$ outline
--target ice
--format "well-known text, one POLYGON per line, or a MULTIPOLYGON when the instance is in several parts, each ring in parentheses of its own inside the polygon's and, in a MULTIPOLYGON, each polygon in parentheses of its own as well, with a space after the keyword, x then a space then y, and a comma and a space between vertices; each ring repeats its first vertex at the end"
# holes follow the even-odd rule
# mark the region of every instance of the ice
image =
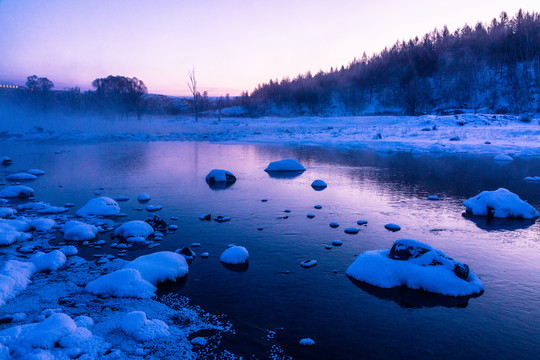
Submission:
POLYGON ((524 180, 530 182, 540 182, 540 176, 533 176, 529 177, 525 177, 524 180))
POLYGON ((265 171, 270 172, 274 171, 279 172, 281 171, 286 172, 303 172, 307 169, 303 166, 295 159, 285 159, 283 160, 271 162, 265 170, 265 171))
POLYGON ((95 295, 119 297, 150 298, 153 297, 157 288, 147 281, 142 278, 138 270, 134 269, 121 269, 106 275, 104 275, 91 282, 86 285, 85 290, 90 293, 95 295))
POLYGON ((154 233, 154 228, 146 222, 138 220, 132 220, 134 221, 129 221, 123 224, 114 231, 115 235, 125 239, 132 237, 141 237, 145 239, 154 233))
POLYGON ((30 221, 30 227, 35 230, 37 231, 41 231, 46 232, 54 228, 55 224, 56 224, 55 220, 48 218, 37 218, 30 221))
POLYGON ((312 188, 318 191, 324 190, 327 186, 326 182, 322 181, 324 180, 316 179, 318 180, 314 180, 311 185, 312 188))
POLYGON ((6 180, 11 181, 24 181, 33 180, 37 179, 37 176, 27 173, 14 173, 16 174, 11 174, 6 177, 6 180))
POLYGON ((35 175, 38 176, 46 174, 44 173, 46 172, 40 169, 30 169, 26 171, 29 174, 35 175))
POLYGON ((467 266, 452 259, 439 250, 418 241, 407 239, 402 239, 395 242, 392 249, 367 251, 358 256, 356 260, 346 270, 347 275, 359 281, 383 288, 389 288, 405 286, 411 289, 423 290, 429 292, 453 296, 463 296, 481 293, 484 288, 480 280, 467 266), (465 279, 459 277, 458 274, 464 276, 463 269, 467 270, 465 279))
POLYGON ((81 217, 90 216, 111 216, 120 214, 120 208, 116 202, 112 199, 108 197, 98 197, 90 200, 80 209, 76 212, 76 215, 81 217))
POLYGON ((16 210, 12 208, 4 207, 0 207, 0 218, 6 218, 11 216, 17 213, 17 210, 16 210))
POLYGON ((249 254, 246 248, 241 246, 232 246, 227 249, 222 253, 220 257, 220 261, 224 263, 233 265, 238 264, 242 264, 248 262, 249 254))
POLYGON ((234 174, 226 170, 217 169, 213 169, 207 174, 206 179, 205 177, 207 183, 212 184, 218 183, 220 182, 233 183, 237 180, 234 174))
POLYGON ((138 271, 143 279, 148 282, 155 285, 159 283, 168 280, 174 281, 178 278, 182 278, 188 274, 189 268, 185 258, 181 255, 173 252, 164 251, 146 255, 140 256, 126 265, 123 269, 134 269, 138 271))
POLYGON ((3 198, 13 198, 17 197, 22 198, 26 198, 34 196, 34 189, 31 188, 23 185, 12 185, 14 186, 9 186, 1 190, 0 191, 0 197, 3 198))
POLYGON ((123 317, 121 325, 122 330, 127 334, 131 336, 137 341, 142 342, 153 340, 159 337, 166 337, 170 335, 169 330, 169 326, 163 321, 156 319, 152 320, 148 319, 145 312, 139 311, 134 311, 129 313, 128 313, 123 317))
POLYGON ((66 257, 64 253, 58 250, 54 250, 48 253, 38 252, 33 255, 29 260, 35 265, 37 272, 50 271, 55 271, 64 265, 66 261, 66 257))
POLYGON ((498 218, 517 218, 532 219, 540 216, 540 213, 529 204, 519 198, 519 196, 504 188, 500 188, 495 191, 484 191, 477 195, 463 202, 463 204, 466 208, 467 213, 478 216, 492 216, 498 218))
POLYGON ((64 234, 64 240, 83 241, 90 240, 96 238, 98 231, 96 226, 80 222, 75 220, 71 220, 66 223, 61 230, 64 234))

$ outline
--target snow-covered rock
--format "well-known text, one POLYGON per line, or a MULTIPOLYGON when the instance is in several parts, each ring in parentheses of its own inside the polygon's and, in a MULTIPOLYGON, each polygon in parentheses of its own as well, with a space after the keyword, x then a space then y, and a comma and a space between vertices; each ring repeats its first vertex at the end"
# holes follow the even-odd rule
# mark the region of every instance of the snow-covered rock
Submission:
POLYGON ((31 202, 29 203, 21 204, 17 206, 17 210, 22 211, 32 211, 42 215, 49 214, 59 214, 70 210, 66 207, 59 207, 53 206, 49 204, 41 202, 31 202))
POLYGON ((13 198, 17 197, 22 198, 26 198, 34 196, 34 189, 31 188, 23 185, 12 185, 14 186, 10 186, 3 188, 5 189, 0 190, 0 197, 5 198, 13 198))
POLYGON ((159 337, 166 337, 170 335, 168 325, 163 321, 156 319, 152 320, 148 319, 145 312, 139 311, 134 311, 129 313, 128 313, 123 317, 121 325, 122 330, 128 335, 132 336, 136 340, 140 342, 144 342, 153 340, 159 337))
POLYGON ((312 182, 311 186, 314 190, 319 191, 324 190, 327 186, 326 182, 322 181, 324 180, 317 179, 312 182))
POLYGON ((384 225, 385 228, 390 231, 396 232, 402 229, 401 228, 399 225, 398 225, 394 223, 389 223, 384 225))
POLYGON ((305 268, 309 268, 314 266, 317 265, 318 262, 316 260, 310 259, 308 259, 301 262, 300 265, 301 266, 305 268))
POLYGON ((435 195, 431 195, 426 198, 429 200, 434 201, 439 200, 439 197, 435 195))
POLYGON ((367 251, 358 256, 346 271, 347 275, 357 280, 376 286, 386 288, 405 286, 411 289, 422 290, 443 295, 458 296, 466 296, 481 293, 484 288, 479 278, 471 271, 467 265, 454 260, 441 251, 418 241, 407 239, 402 239, 395 241, 391 249, 367 251))
POLYGON ((529 176, 531 177, 526 177, 525 176, 524 181, 533 182, 540 182, 540 176, 529 176))
POLYGON ((303 172, 307 169, 303 166, 295 159, 285 159, 283 160, 271 162, 265 170, 267 172, 277 171, 299 172, 303 172))
POLYGON ((6 177, 6 180, 11 181, 24 181, 33 180, 37 179, 37 176, 27 173, 14 173, 16 174, 11 174, 6 177))
POLYGON ((36 271, 35 265, 31 262, 25 262, 14 260, 7 260, 0 270, 0 306, 4 304, 7 301, 13 298, 19 293, 25 289, 30 282, 30 278, 36 271))
POLYGON ((495 161, 504 162, 509 162, 514 160, 511 156, 504 154, 499 154, 493 157, 494 162, 495 161))
POLYGON ((74 246, 70 245, 66 245, 68 246, 64 246, 59 249, 64 255, 69 256, 73 256, 77 254, 78 253, 78 249, 74 246))
POLYGON ((143 193, 138 195, 137 200, 140 202, 145 202, 150 201, 151 197, 147 194, 145 193, 143 193))
POLYGON ((17 210, 7 207, 0 207, 0 218, 6 218, 11 216, 17 213, 17 210))
POLYGON ((30 169, 26 171, 29 174, 35 175, 38 176, 46 174, 44 173, 46 172, 40 169, 30 169))
POLYGON ((208 184, 213 185, 213 184, 222 182, 227 183, 232 183, 236 182, 237 179, 234 174, 226 170, 216 169, 212 169, 207 175, 205 179, 208 184))
POLYGON ((335 222, 332 222, 328 225, 332 228, 336 228, 339 227, 339 223, 335 222))
POLYGON ((7 156, 2 156, 1 158, 0 156, 0 160, 1 164, 5 166, 10 165, 13 163, 13 160, 7 156))
POLYGON ((154 233, 154 230, 151 225, 144 221, 136 220, 132 220, 134 221, 129 221, 123 224, 115 230, 114 234, 122 238, 126 239, 132 237, 141 237, 145 239, 154 233))
POLYGON ((299 341, 299 343, 300 345, 305 346, 311 346, 315 345, 315 341, 310 338, 304 338, 299 341))
POLYGON ((359 229, 354 227, 349 227, 344 230, 345 233, 350 234, 357 234, 359 231, 359 229))
POLYGON ((108 197, 98 197, 90 200, 80 209, 76 212, 76 215, 81 217, 90 216, 112 216, 120 214, 120 208, 116 202, 112 199, 108 197))
POLYGON ((29 260, 35 265, 37 272, 50 271, 55 271, 64 265, 66 261, 66 257, 64 253, 58 250, 54 250, 48 253, 38 252, 33 255, 29 260))
POLYGON ((333 240, 332 243, 332 245, 337 246, 341 246, 343 242, 340 240, 333 240))
POLYGON ((147 205, 145 209, 150 212, 162 210, 161 209, 164 207, 160 205, 155 205, 149 204, 151 205, 147 205))
POLYGON ((242 264, 248 262, 249 254, 246 248, 241 246, 232 246, 227 249, 222 253, 220 257, 220 261, 226 264, 236 265, 237 264, 242 264))
POLYGON ((106 275, 104 275, 87 284, 85 290, 90 293, 95 295, 119 297, 151 298, 155 295, 156 287, 142 278, 138 270, 134 269, 121 269, 106 275))
POLYGON ((123 269, 134 269, 138 271, 143 279, 148 282, 155 285, 160 282, 170 280, 174 281, 178 278, 182 278, 188 274, 189 268, 185 258, 181 255, 173 252, 164 251, 146 255, 140 256, 126 265, 123 269))
POLYGON ((183 247, 185 248, 178 249, 174 252, 183 256, 187 261, 191 261, 192 260, 196 257, 196 253, 188 247, 183 247))
POLYGON ((55 224, 56 224, 55 220, 48 218, 37 218, 30 221, 30 227, 33 229, 37 231, 42 231, 46 232, 54 228, 55 224))
POLYGON ((88 224, 73 220, 66 223, 61 230, 64 234, 64 240, 81 241, 85 241, 90 240, 96 238, 98 231, 97 227, 93 225, 88 224))
POLYGON ((519 196, 504 188, 500 188, 495 191, 484 191, 477 195, 463 202, 463 204, 466 208, 467 213, 478 216, 490 216, 498 218, 515 218, 532 219, 540 216, 540 213, 529 204, 519 198, 519 196))

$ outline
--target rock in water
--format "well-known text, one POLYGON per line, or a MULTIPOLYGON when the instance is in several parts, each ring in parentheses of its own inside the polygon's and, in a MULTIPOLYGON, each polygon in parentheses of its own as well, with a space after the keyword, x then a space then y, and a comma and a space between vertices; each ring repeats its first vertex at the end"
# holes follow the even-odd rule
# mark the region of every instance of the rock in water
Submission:
POLYGON ((159 216, 155 214, 149 214, 145 220, 145 222, 149 224, 153 229, 157 230, 162 231, 166 230, 167 226, 167 223, 159 216))
POLYGON ((295 159, 285 159, 283 160, 271 162, 265 170, 267 172, 277 171, 290 172, 303 172, 307 169, 303 166, 295 159))
POLYGON ((394 232, 396 232, 402 229, 401 228, 399 225, 393 223, 389 223, 384 226, 387 230, 394 232))
POLYGON ((228 171, 219 169, 214 169, 210 171, 210 172, 206 177, 206 182, 211 185, 213 185, 216 183, 222 182, 227 183, 232 183, 236 182, 237 179, 234 174, 228 171))
POLYGON ((314 180, 311 185, 312 188, 317 191, 321 191, 327 188, 327 184, 322 180, 321 180, 317 179, 319 180, 314 180))

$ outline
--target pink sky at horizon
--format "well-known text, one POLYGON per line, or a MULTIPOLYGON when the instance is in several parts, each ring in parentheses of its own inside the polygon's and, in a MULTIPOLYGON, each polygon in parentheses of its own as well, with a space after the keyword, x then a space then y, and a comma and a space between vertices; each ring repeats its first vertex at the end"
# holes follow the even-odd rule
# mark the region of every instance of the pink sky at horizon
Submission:
POLYGON ((135 76, 144 81, 150 92, 172 95, 188 95, 187 73, 194 67, 201 92, 207 90, 210 96, 230 94, 237 95, 244 90, 251 91, 259 84, 271 79, 292 78, 301 73, 324 71, 347 64, 365 52, 370 55, 392 45, 398 40, 408 39, 447 25, 451 31, 467 23, 472 26, 479 21, 488 22, 504 10, 512 17, 520 7, 526 11, 539 11, 539 0, 487 0, 442 2, 421 0, 397 1, 392 0, 368 1, 335 0, 331 2, 300 0, 275 0, 271 2, 200 0, 111 1, 55 0, 0 0, 0 79, 23 84, 27 75, 46 76, 54 82, 56 90, 73 85, 88 90, 93 79, 110 75, 135 76))

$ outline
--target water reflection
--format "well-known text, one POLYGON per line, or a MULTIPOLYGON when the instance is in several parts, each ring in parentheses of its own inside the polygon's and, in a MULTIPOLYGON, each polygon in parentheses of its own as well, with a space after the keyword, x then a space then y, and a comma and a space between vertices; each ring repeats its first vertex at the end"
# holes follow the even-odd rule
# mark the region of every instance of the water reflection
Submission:
POLYGON ((527 219, 505 218, 496 218, 484 216, 476 216, 466 212, 462 213, 462 217, 472 222, 479 228, 483 230, 490 231, 512 231, 522 229, 526 229, 530 227, 536 223, 537 219, 527 219))
POLYGON ((221 265, 228 270, 239 273, 242 273, 247 271, 249 267, 249 262, 247 262, 239 264, 230 264, 221 262, 221 265))

